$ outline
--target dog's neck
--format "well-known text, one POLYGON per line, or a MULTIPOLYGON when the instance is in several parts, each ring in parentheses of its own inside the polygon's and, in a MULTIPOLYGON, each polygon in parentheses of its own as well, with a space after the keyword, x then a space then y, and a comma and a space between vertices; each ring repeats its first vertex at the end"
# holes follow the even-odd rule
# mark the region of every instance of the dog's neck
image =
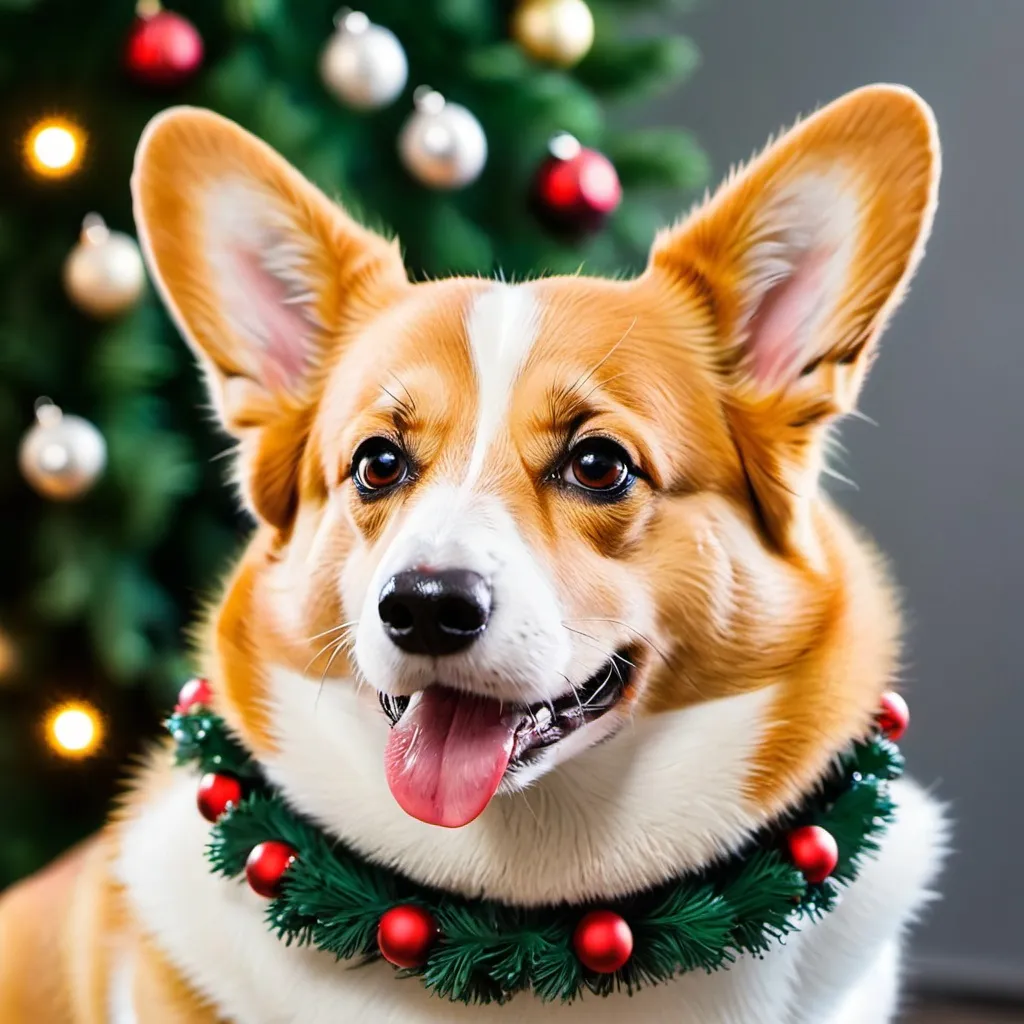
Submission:
POLYGON ((461 893, 520 903, 546 903, 624 894, 703 865, 739 845, 765 822, 763 812, 745 796, 752 760, 772 698, 773 686, 669 714, 637 719, 612 738, 561 765, 524 792, 497 796, 477 820, 455 831, 431 826, 410 818, 393 799, 385 782, 383 754, 388 724, 371 690, 346 680, 319 681, 285 668, 267 670, 269 714, 277 751, 259 756, 267 774, 294 806, 367 857, 397 869, 419 881, 461 893))

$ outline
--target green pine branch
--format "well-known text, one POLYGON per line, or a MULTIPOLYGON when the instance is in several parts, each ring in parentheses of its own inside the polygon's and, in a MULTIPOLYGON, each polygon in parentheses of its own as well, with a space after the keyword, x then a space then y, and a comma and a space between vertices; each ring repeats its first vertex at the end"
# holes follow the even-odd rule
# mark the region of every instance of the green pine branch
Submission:
POLYGON ((676 35, 634 39, 599 40, 576 70, 578 80, 597 95, 618 101, 635 101, 655 94, 673 85, 681 84, 699 67, 700 55, 695 45, 688 37, 676 35))

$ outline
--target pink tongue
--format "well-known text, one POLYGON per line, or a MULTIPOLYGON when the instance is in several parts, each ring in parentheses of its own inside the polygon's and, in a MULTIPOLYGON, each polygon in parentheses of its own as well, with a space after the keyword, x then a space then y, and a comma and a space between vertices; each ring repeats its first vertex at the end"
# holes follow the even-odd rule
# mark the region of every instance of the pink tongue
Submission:
POLYGON ((471 696, 437 686, 425 690, 415 705, 405 712, 390 733, 385 752, 385 772, 392 795, 408 814, 427 823, 453 828, 467 824, 481 813, 495 793, 509 763, 520 715, 507 711, 503 716, 500 702, 488 698, 471 696))

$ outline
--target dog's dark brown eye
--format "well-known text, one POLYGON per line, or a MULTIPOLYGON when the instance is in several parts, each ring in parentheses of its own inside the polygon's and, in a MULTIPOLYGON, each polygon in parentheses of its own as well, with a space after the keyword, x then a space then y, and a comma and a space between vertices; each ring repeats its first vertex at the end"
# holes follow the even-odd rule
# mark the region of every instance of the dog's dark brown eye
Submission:
POLYGON ((605 496, 615 496, 627 490, 635 478, 635 472, 627 453, 617 443, 601 438, 584 440, 573 449, 560 474, 565 482, 588 491, 605 496))
POLYGON ((354 468, 353 479, 358 490, 365 494, 385 490, 402 482, 408 474, 408 462, 406 456, 391 442, 383 438, 371 438, 360 445, 355 454, 353 461, 354 468))

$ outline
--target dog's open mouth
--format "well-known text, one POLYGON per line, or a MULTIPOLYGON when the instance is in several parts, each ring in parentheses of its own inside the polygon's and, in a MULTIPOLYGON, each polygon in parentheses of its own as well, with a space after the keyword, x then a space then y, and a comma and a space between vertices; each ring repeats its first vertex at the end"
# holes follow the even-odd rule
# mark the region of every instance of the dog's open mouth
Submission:
POLYGON ((633 677, 636 651, 626 647, 616 653, 583 684, 549 704, 516 705, 438 685, 430 686, 411 697, 380 696, 381 705, 393 724, 385 754, 385 768, 391 793, 407 813, 428 823, 457 828, 478 817, 495 793, 507 773, 521 768, 540 752, 610 711, 621 700, 633 677))

